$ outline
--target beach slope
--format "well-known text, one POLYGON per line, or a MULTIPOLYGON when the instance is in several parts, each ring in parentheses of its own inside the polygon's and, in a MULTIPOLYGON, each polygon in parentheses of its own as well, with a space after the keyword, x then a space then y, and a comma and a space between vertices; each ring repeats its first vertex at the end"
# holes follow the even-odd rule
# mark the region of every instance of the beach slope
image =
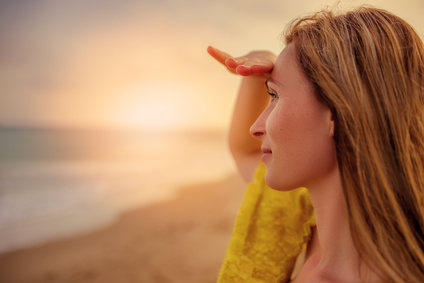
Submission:
POLYGON ((6 253, 0 255, 0 282, 10 283, 81 282, 100 282, 104 283, 129 282, 169 282, 202 283, 215 282, 229 241, 236 213, 242 198, 245 185, 240 177, 233 175, 221 181, 212 183, 195 185, 183 188, 175 199, 141 208, 122 215, 117 222, 102 230, 86 235, 58 241, 32 248, 6 253))

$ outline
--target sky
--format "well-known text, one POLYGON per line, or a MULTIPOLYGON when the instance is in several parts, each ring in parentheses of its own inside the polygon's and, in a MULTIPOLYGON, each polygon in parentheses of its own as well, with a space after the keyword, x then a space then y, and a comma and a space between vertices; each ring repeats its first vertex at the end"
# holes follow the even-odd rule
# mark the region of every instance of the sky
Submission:
MULTIPOLYGON (((199 129, 222 130, 228 127, 239 81, 237 77, 229 73, 206 54, 207 45, 212 45, 234 55, 242 55, 254 49, 269 49, 278 54, 283 47, 280 36, 286 25, 295 18, 336 3, 336 1, 300 0, 294 1, 280 0, 100 0, 0 0, 0 125, 87 128, 121 128, 151 130, 199 129)), ((357 1, 339 1, 341 8, 369 4, 386 9, 400 16, 413 25, 424 39, 424 0, 389 0, 357 1)))

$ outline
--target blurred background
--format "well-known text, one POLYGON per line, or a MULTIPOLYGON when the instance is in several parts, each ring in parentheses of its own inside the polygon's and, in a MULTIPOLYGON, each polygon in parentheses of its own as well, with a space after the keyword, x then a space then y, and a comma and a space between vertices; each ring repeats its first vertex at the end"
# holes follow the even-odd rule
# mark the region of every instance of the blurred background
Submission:
MULTIPOLYGON (((280 35, 286 25, 295 18, 325 7, 335 5, 337 1, 287 0, 219 0, 213 1, 180 0, 0 0, 0 267, 0 282, 108 282, 106 278, 131 282, 213 282, 231 233, 233 219, 242 196, 244 184, 238 177, 226 148, 226 133, 239 80, 206 54, 207 45, 212 45, 235 55, 242 55, 253 49, 269 49, 278 54, 283 47, 280 35), (62 263, 52 263, 51 257, 59 255, 62 263), (170 245, 177 248, 171 258, 169 254, 170 245), (27 278, 17 270, 27 267, 27 278), (97 243, 102 243, 98 250, 88 249, 97 243), (150 243, 156 243, 155 249, 145 249, 150 243), (116 243, 131 240, 132 246, 116 243), (102 274, 113 269, 113 277, 102 274), (104 251, 112 246, 114 250, 106 255, 104 251), (129 258, 133 260, 122 265, 122 260, 129 258), (126 233, 117 235, 117 229, 126 233), (157 271, 167 265, 167 270, 157 271), (199 260, 211 257, 209 261, 199 260)), ((424 0, 385 0, 363 1, 339 1, 339 9, 368 4, 384 8, 404 18, 424 36, 424 0)))

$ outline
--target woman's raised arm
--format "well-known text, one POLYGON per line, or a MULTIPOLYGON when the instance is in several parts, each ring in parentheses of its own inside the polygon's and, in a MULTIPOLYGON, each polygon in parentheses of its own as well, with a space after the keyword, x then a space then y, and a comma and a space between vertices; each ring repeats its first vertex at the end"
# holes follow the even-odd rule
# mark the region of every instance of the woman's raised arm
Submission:
POLYGON ((231 73, 243 76, 234 109, 229 136, 229 148, 240 172, 246 181, 250 181, 262 153, 260 149, 261 145, 260 141, 252 137, 249 132, 251 126, 267 105, 269 100, 265 83, 273 68, 276 59, 276 55, 268 51, 255 51, 240 57, 233 57, 226 53, 212 47, 208 47, 208 53, 227 68, 231 73))

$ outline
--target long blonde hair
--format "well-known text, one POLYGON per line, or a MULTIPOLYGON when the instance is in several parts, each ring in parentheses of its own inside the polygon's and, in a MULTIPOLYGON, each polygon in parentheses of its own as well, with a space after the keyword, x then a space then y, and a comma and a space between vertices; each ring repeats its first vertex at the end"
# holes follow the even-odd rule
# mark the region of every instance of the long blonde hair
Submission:
POLYGON ((352 235, 356 247, 366 263, 373 268, 387 282, 424 282, 424 72, 424 47, 422 41, 410 25, 398 17, 384 10, 368 7, 361 7, 355 10, 340 14, 324 11, 294 21, 285 34, 286 44, 295 43, 299 62, 306 75, 315 86, 317 97, 331 109, 335 123, 335 140, 344 193, 348 208, 352 235))

